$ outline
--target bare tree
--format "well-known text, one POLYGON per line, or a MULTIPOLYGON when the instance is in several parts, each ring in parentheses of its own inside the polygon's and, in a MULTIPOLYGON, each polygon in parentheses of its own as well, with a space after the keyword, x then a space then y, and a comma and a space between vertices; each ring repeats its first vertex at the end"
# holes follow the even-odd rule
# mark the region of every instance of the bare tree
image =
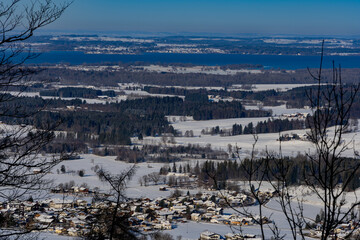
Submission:
POLYGON ((341 73, 341 65, 337 69, 333 62, 333 75, 331 84, 322 87, 323 80, 322 77, 322 58, 321 63, 318 73, 310 75, 319 83, 315 92, 309 91, 308 95, 313 111, 313 117, 309 119, 310 130, 308 135, 315 148, 315 154, 307 154, 309 165, 308 177, 305 178, 307 184, 317 196, 323 204, 324 218, 322 224, 322 228, 321 239, 327 239, 334 231, 350 214, 360 203, 357 199, 347 207, 343 207, 346 203, 345 198, 346 193, 349 187, 360 168, 360 163, 356 162, 350 165, 349 160, 343 155, 347 151, 356 152, 353 148, 354 140, 345 141, 344 136, 349 126, 350 113, 352 105, 357 97, 360 85, 345 86, 342 82, 341 73))
MULTIPOLYGON (((235 145, 235 154, 237 158, 240 162, 240 166, 245 175, 246 183, 248 185, 247 194, 251 199, 251 204, 255 204, 258 210, 258 214, 255 214, 253 211, 249 210, 247 204, 242 203, 240 207, 233 206, 233 204, 229 201, 227 196, 224 192, 220 190, 220 184, 215 174, 207 171, 207 175, 214 181, 214 185, 217 187, 221 197, 225 201, 226 205, 232 209, 238 214, 252 219, 255 224, 259 225, 262 239, 266 238, 264 229, 269 224, 268 220, 269 216, 265 216, 264 212, 264 206, 269 200, 260 190, 268 179, 267 165, 268 161, 264 160, 259 161, 256 157, 256 152, 255 148, 258 141, 258 135, 253 134, 254 140, 252 147, 251 154, 249 158, 241 159, 240 154, 241 148, 235 145)), ((241 226, 238 230, 242 232, 241 226)))
MULTIPOLYGON (((134 232, 130 228, 128 224, 128 219, 129 217, 126 213, 118 211, 121 209, 121 204, 126 200, 125 191, 128 182, 134 175, 136 171, 137 166, 133 164, 133 166, 125 170, 118 174, 112 174, 109 172, 102 169, 98 171, 99 178, 103 181, 109 184, 111 188, 110 195, 111 197, 105 200, 110 201, 111 205, 102 212, 100 216, 101 217, 100 221, 96 223, 97 227, 100 227, 100 235, 107 237, 111 240, 114 239, 136 239, 134 232)), ((95 238, 99 236, 99 232, 95 234, 95 238)))
MULTIPOLYGON (((16 119, 21 118, 27 118, 32 116, 42 109, 25 109, 20 104, 16 104, 17 94, 9 94, 9 91, 16 89, 19 93, 32 82, 31 77, 37 70, 23 65, 26 61, 37 56, 24 41, 32 37, 37 30, 57 20, 63 13, 70 3, 65 1, 61 4, 57 4, 50 0, 29 1, 19 0, 12 0, 8 1, 1 1, 0 6, 0 118, 8 117, 16 119)), ((59 123, 44 123, 41 129, 36 129, 31 126, 20 125, 12 126, 1 124, 0 145, 0 196, 2 200, 9 201, 27 196, 45 188, 48 182, 43 178, 51 169, 62 160, 56 157, 42 157, 39 154, 43 146, 49 143, 54 137, 53 131, 59 123)), ((24 234, 34 229, 13 233, 0 233, 0 237, 4 238, 15 234, 24 234)))
POLYGON ((160 176, 159 173, 155 172, 148 174, 149 177, 152 182, 154 182, 155 185, 157 185, 160 180, 160 176))
MULTIPOLYGON (((322 51, 320 67, 316 74, 309 72, 317 83, 315 88, 306 92, 312 109, 312 116, 307 119, 308 130, 307 135, 314 148, 312 152, 306 152, 301 163, 303 167, 301 171, 303 181, 296 182, 308 188, 309 193, 315 196, 322 205, 321 232, 318 237, 322 239, 337 238, 336 230, 342 223, 354 221, 358 217, 355 210, 360 205, 360 201, 354 192, 349 193, 349 190, 353 190, 359 187, 360 164, 357 152, 354 148, 354 139, 346 140, 343 135, 349 131, 351 109, 358 96, 360 84, 352 85, 343 85, 341 75, 341 66, 337 67, 333 64, 332 82, 324 82, 322 75, 323 52, 322 51), (348 194, 356 196, 350 202, 346 201, 348 194), (352 153, 353 158, 349 157, 352 153)), ((260 225, 262 239, 272 237, 264 235, 264 228, 266 224, 272 232, 274 238, 279 239, 284 238, 276 223, 270 224, 262 222, 262 209, 268 200, 261 195, 259 191, 265 181, 269 182, 275 191, 273 197, 279 204, 291 231, 291 238, 296 239, 305 239, 310 232, 305 230, 313 220, 304 215, 304 207, 302 196, 294 196, 294 188, 288 180, 294 171, 294 164, 293 159, 282 157, 281 140, 278 154, 267 151, 265 157, 258 159, 254 156, 257 138, 255 138, 250 158, 243 160, 237 155, 248 185, 250 189, 248 193, 257 203, 260 217, 256 218, 254 214, 242 207, 235 209, 239 214, 253 218, 256 223, 260 225)), ((211 173, 207 174, 215 181, 215 185, 219 186, 217 177, 211 173)), ((350 237, 356 228, 347 232, 345 238, 350 237)), ((227 205, 233 208, 227 198, 223 195, 227 205)))
MULTIPOLYGON (((292 165, 288 160, 284 159, 281 153, 281 140, 279 154, 274 155, 268 152, 265 161, 268 161, 268 166, 272 166, 267 169, 268 179, 271 185, 277 194, 276 199, 280 206, 286 220, 288 222, 291 233, 293 239, 297 239, 299 235, 301 239, 305 239, 305 235, 303 231, 306 224, 305 218, 303 214, 303 202, 301 198, 294 199, 292 190, 294 190, 288 181, 289 174, 292 174, 292 165)), ((283 237, 275 222, 270 228, 275 236, 279 238, 283 238, 283 237)))
MULTIPOLYGON (((343 85, 341 77, 341 67, 336 68, 333 62, 333 69, 332 82, 325 83, 322 76, 323 51, 322 51, 320 67, 317 73, 313 74, 309 71, 314 80, 318 83, 316 89, 308 91, 307 94, 313 112, 312 117, 307 119, 307 123, 310 129, 307 134, 314 147, 315 152, 311 153, 306 153, 303 175, 304 183, 322 204, 321 230, 320 239, 327 239, 331 236, 337 238, 335 229, 346 220, 355 220, 357 214, 352 214, 360 202, 356 196, 355 192, 351 193, 355 195, 355 200, 352 202, 346 202, 346 196, 349 190, 357 187, 352 185, 359 174, 360 164, 357 159, 357 154, 354 148, 354 140, 345 141, 344 134, 347 133, 350 123, 350 112, 353 104, 357 97, 360 85, 343 85), (355 158, 351 159, 343 155, 345 152, 354 153, 355 158)), ((292 188, 288 182, 287 176, 292 172, 291 164, 281 156, 281 142, 280 145, 280 153, 277 157, 268 155, 268 160, 271 161, 273 168, 269 168, 269 179, 272 185, 278 194, 278 201, 291 229, 293 239, 301 238, 305 239, 304 228, 309 224, 306 222, 313 221, 304 216, 304 208, 302 200, 292 198, 292 188)), ((349 231, 346 237, 352 236, 353 231, 349 231)))

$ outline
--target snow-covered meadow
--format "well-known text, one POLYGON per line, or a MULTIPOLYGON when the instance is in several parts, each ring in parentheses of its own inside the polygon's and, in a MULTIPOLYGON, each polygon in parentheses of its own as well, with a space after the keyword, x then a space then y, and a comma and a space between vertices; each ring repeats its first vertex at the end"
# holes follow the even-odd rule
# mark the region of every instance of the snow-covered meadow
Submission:
MULTIPOLYGON (((68 173, 56 173, 56 167, 51 175, 50 173, 48 177, 52 179, 57 183, 65 183, 72 180, 79 185, 85 182, 90 188, 97 187, 104 192, 110 189, 109 185, 100 181, 93 170, 93 167, 97 165, 115 174, 130 168, 133 164, 115 161, 115 157, 101 157, 90 154, 85 154, 79 159, 65 161, 61 163, 67 169, 68 173), (72 174, 71 171, 83 170, 85 170, 85 176, 81 177, 77 174, 72 174)), ((153 172, 158 172, 163 163, 139 163, 134 177, 129 183, 126 191, 126 195, 131 198, 148 198, 155 199, 161 197, 168 197, 173 191, 159 191, 160 185, 144 187, 139 185, 138 178, 146 174, 153 172)), ((214 232, 224 235, 224 234, 241 231, 238 227, 230 227, 229 225, 189 221, 185 223, 178 223, 176 228, 164 232, 169 233, 175 237, 181 236, 185 239, 198 239, 201 232, 208 230, 214 232)), ((272 199, 262 208, 263 215, 269 218, 277 224, 282 233, 286 235, 285 239, 291 239, 291 234, 288 225, 281 210, 280 206, 276 199, 272 199)), ((311 222, 320 211, 321 205, 314 194, 304 196, 305 188, 294 188, 293 192, 294 200, 294 205, 296 206, 298 198, 303 201, 304 207, 304 216, 311 222)), ((242 226, 241 230, 244 234, 251 234, 260 235, 260 228, 256 224, 249 226, 242 226)), ((245 208, 255 215, 259 213, 258 205, 245 208)), ((262 188, 263 191, 271 190, 271 185, 265 182, 262 188)), ((200 191, 203 192, 209 192, 203 189, 192 189, 189 194, 195 194, 200 191)), ((248 189, 248 183, 244 182, 238 182, 239 186, 244 189, 248 189)), ((266 236, 271 236, 272 233, 268 225, 265 229, 266 236)), ((231 214, 236 211, 228 208, 224 210, 224 214, 231 214)), ((355 194, 351 194, 346 198, 350 201, 355 199, 355 194)), ((218 191, 213 191, 214 196, 218 194, 218 191)), ((185 194, 187 189, 182 189, 185 194)), ((236 209, 242 211, 241 207, 236 209)), ((67 240, 72 238, 63 238, 67 240)), ((60 197, 56 195, 52 197, 60 197)))
MULTIPOLYGON (((110 186, 106 183, 102 182, 94 171, 96 165, 113 174, 118 174, 130 168, 133 164, 114 160, 116 156, 102 157, 91 154, 83 154, 80 159, 68 160, 64 161, 59 165, 53 169, 52 173, 48 175, 49 179, 53 179, 55 184, 64 183, 74 181, 79 186, 85 182, 90 188, 99 188, 102 192, 106 192, 110 190, 110 186), (56 172, 60 169, 61 165, 65 165, 66 173, 56 172), (85 172, 84 176, 80 177, 76 172, 83 169, 85 172)), ((169 196, 170 192, 168 191, 159 191, 159 185, 146 187, 141 187, 138 181, 139 178, 147 174, 154 172, 159 172, 160 168, 165 164, 161 163, 138 163, 137 166, 136 173, 129 182, 126 194, 129 197, 137 198, 146 197, 152 198, 169 196)))

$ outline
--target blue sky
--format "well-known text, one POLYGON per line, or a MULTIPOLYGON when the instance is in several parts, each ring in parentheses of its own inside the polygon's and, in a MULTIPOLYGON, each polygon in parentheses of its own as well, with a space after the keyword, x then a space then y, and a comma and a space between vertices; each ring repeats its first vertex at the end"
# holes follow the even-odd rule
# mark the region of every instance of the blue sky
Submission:
POLYGON ((160 32, 179 33, 183 32, 198 33, 250 34, 270 35, 281 34, 316 35, 360 35, 360 0, 347 0, 343 1, 325 0, 312 1, 306 0, 299 1, 289 0, 166 0, 76 0, 58 21, 47 27, 48 30, 67 31, 73 32, 120 31, 160 32))

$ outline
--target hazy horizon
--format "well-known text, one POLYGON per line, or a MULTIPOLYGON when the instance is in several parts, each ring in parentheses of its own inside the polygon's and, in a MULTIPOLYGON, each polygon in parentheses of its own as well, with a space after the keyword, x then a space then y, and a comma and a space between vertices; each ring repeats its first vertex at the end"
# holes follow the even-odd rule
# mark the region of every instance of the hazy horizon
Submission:
POLYGON ((63 30, 45 29, 41 29, 34 34, 39 35, 94 35, 103 36, 134 37, 192 37, 215 37, 224 38, 228 37, 233 38, 255 38, 259 37, 280 38, 345 38, 360 39, 360 34, 348 35, 335 34, 331 35, 309 34, 277 34, 245 33, 232 34, 230 33, 208 32, 165 32, 131 31, 105 31, 71 30, 63 30))
POLYGON ((279 35, 314 36, 360 36, 360 1, 356 0, 342 1, 326 1, 322 0, 314 1, 305 0, 300 2, 292 0, 285 1, 279 0, 268 1, 264 0, 253 1, 247 0, 240 1, 230 0, 221 1, 217 0, 198 0, 194 1, 184 0, 175 0, 171 1, 155 0, 151 1, 145 0, 130 1, 116 0, 109 0, 100 2, 95 0, 75 0, 58 21, 46 27, 46 31, 69 32, 119 32, 162 33, 180 35, 185 33, 198 35, 211 34, 230 36, 245 35, 254 35, 267 36, 279 35))

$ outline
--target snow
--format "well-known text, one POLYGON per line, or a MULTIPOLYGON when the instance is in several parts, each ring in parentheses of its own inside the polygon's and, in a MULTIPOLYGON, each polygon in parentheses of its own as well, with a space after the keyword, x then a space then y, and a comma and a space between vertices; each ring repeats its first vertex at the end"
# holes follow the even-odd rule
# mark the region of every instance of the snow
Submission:
MULTIPOLYGON (((197 73, 205 74, 222 75, 235 75, 239 73, 243 73, 260 74, 264 72, 262 70, 254 69, 226 69, 224 70, 217 66, 200 66, 186 67, 170 66, 150 65, 148 66, 140 66, 136 67, 136 69, 148 71, 153 72, 164 72, 180 74, 197 73)), ((134 69, 135 71, 135 66, 134 69)))
POLYGON ((144 97, 142 96, 153 97, 178 97, 183 99, 186 97, 184 96, 177 95, 163 94, 155 94, 149 93, 145 91, 137 90, 124 90, 125 94, 128 95, 135 95, 140 96, 144 97))
POLYGON ((286 107, 285 103, 284 105, 276 106, 270 106, 272 107, 267 106, 263 107, 263 110, 271 110, 272 112, 272 116, 280 116, 283 114, 303 113, 312 113, 312 111, 310 108, 304 109, 306 108, 286 108, 286 107))
MULTIPOLYGON (((253 122, 254 126, 259 122, 262 121, 267 121, 270 117, 246 118, 235 118, 223 119, 207 120, 203 120, 197 121, 193 120, 191 116, 187 116, 183 117, 179 116, 167 116, 168 120, 175 129, 180 131, 184 134, 187 130, 192 130, 195 136, 199 136, 202 130, 207 128, 209 129, 217 126, 221 129, 231 129, 234 124, 240 124, 243 126, 249 125, 248 124, 253 122), (181 121, 181 117, 185 119, 185 121, 181 121)), ((311 109, 295 108, 288 109, 285 104, 280 106, 270 107, 264 107, 261 109, 272 111, 274 117, 282 116, 282 114, 305 113, 311 113, 311 109)), ((243 106, 247 109, 259 109, 259 106, 243 106)))
MULTIPOLYGON (((109 191, 110 187, 107 183, 101 182, 96 174, 92 169, 96 165, 113 174, 117 174, 130 168, 133 164, 114 160, 116 156, 106 157, 102 157, 90 154, 81 155, 81 159, 71 160, 64 161, 53 169, 52 173, 48 175, 48 178, 53 180, 57 184, 73 181, 79 186, 83 183, 85 183, 91 188, 97 187, 103 191, 109 191), (60 165, 64 165, 67 172, 63 174, 61 173, 57 174, 57 169, 60 169, 60 165), (85 170, 85 177, 80 177, 77 173, 78 170, 85 170)), ((144 186, 140 186, 138 179, 143 176, 153 172, 159 172, 160 169, 165 163, 138 163, 136 172, 133 178, 129 182, 127 186, 126 195, 131 198, 150 197, 148 198, 166 197, 170 195, 172 191, 159 191, 159 188, 164 185, 144 186)))
MULTIPOLYGON (((210 87, 188 86, 167 86, 151 84, 145 84, 143 85, 141 84, 137 85, 141 87, 146 86, 155 87, 164 88, 162 87, 171 88, 175 88, 191 90, 197 90, 201 89, 212 90, 224 90, 224 87, 210 87)), ((126 86, 126 84, 122 83, 124 84, 120 84, 118 85, 125 86, 126 86)), ((132 85, 134 85, 133 83, 132 85)))
MULTIPOLYGON (((201 146, 207 146, 209 143, 213 149, 220 149, 227 150, 229 144, 240 147, 244 153, 248 153, 252 150, 252 146, 254 142, 254 137, 250 134, 242 135, 221 137, 220 135, 203 135, 200 137, 175 137, 176 144, 184 145, 193 144, 197 144, 201 146)), ((256 150, 260 151, 264 151, 266 149, 271 150, 278 151, 280 146, 278 141, 275 140, 279 138, 279 133, 270 133, 268 134, 259 134, 259 139, 256 146, 256 150)), ((303 153, 303 151, 311 148, 311 144, 309 142, 301 141, 291 141, 287 142, 282 142, 283 155, 289 155, 294 156, 299 152, 303 153)), ((160 143, 162 139, 159 137, 145 137, 144 140, 147 143, 160 143)), ((306 132, 303 130, 297 130, 295 131, 290 131, 287 133, 295 133, 302 134, 306 132)))
MULTIPOLYGON (((41 98, 46 99, 56 99, 69 100, 73 100, 78 99, 82 101, 86 101, 86 103, 91 104, 106 104, 106 102, 118 102, 124 100, 126 100, 127 97, 123 95, 119 95, 119 96, 111 98, 104 99, 96 98, 92 99, 88 98, 66 97, 67 98, 62 97, 48 96, 41 96, 41 98)), ((13 91, 9 92, 6 92, 14 96, 21 97, 40 97, 40 93, 38 92, 18 92, 13 91)))
MULTIPOLYGON (((99 181, 96 175, 91 169, 92 166, 98 165, 115 174, 129 168, 133 164, 115 161, 115 157, 101 157, 90 154, 81 155, 82 159, 66 161, 63 162, 67 169, 75 170, 85 169, 85 177, 82 178, 75 174, 49 174, 57 183, 73 180, 78 184, 85 182, 91 187, 98 186, 101 190, 105 191, 109 190, 109 186, 99 181)), ((129 183, 126 191, 126 195, 131 198, 148 197, 152 199, 159 197, 166 197, 170 195, 172 191, 158 191, 162 185, 143 187, 139 186, 137 179, 146 174, 153 172, 158 172, 160 167, 164 165, 163 163, 139 163, 135 177, 129 183)), ((208 230, 223 235, 234 232, 239 232, 238 227, 231 227, 227 225, 190 221, 186 223, 178 223, 176 228, 168 231, 164 231, 164 233, 169 233, 175 237, 180 235, 184 239, 198 239, 202 231, 208 230)), ((308 221, 312 221, 319 212, 322 207, 320 202, 314 194, 304 195, 306 191, 306 187, 297 187, 292 190, 294 198, 293 203, 297 207, 297 198, 303 201, 304 207, 304 215, 308 221)), ((273 199, 268 202, 262 210, 264 216, 268 217, 275 222, 280 229, 282 234, 286 234, 285 239, 291 239, 291 232, 278 202, 273 199)), ((260 232, 260 227, 256 225, 241 227, 243 234, 256 234, 259 238, 260 232)), ((251 206, 246 209, 256 215, 260 214, 258 206, 251 206)), ((272 190, 271 184, 265 181, 261 190, 272 190)), ((272 233, 268 226, 265 226, 265 236, 271 236, 272 233)), ((350 202, 355 200, 355 194, 349 194, 346 199, 350 202)), ((246 182, 238 182, 242 188, 248 188, 249 184, 246 182)), ((190 190, 191 195, 199 191, 206 192, 206 191, 199 189, 190 190)), ((236 212, 231 209, 225 209, 226 215, 236 212)))
MULTIPOLYGON (((188 239, 195 240, 199 239, 201 233, 205 231, 209 231, 223 235, 223 236, 228 233, 240 233, 240 226, 231 226, 222 224, 204 223, 189 221, 186 223, 182 223, 178 224, 177 228, 173 229, 169 231, 164 231, 164 233, 169 233, 175 237, 178 236, 182 236, 182 239, 188 239)), ((248 226, 241 226, 241 231, 242 229, 243 234, 256 234, 259 238, 260 232, 260 227, 255 225, 248 226)), ((291 233, 288 228, 282 228, 282 233, 287 234, 288 240, 291 233)), ((265 227, 265 236, 271 236, 273 235, 271 231, 268 227, 265 227)))
MULTIPOLYGON (((60 240, 74 240, 79 238, 70 237, 70 236, 59 235, 49 232, 44 231, 40 232, 34 231, 30 233, 25 235, 15 235, 11 237, 7 238, 3 238, 6 239, 12 240, 21 239, 43 239, 60 240)), ((2 234, 3 233, 9 230, 1 230, 2 234)))
POLYGON ((48 232, 41 232, 37 234, 38 238, 36 239, 44 239, 61 240, 74 240, 79 238, 67 236, 61 235, 56 234, 48 232))
MULTIPOLYGON (((244 126, 249 124, 251 122, 256 125, 258 122, 268 120, 268 117, 264 117, 260 118, 237 118, 225 119, 209 120, 197 121, 193 120, 187 121, 177 121, 171 124, 175 129, 180 131, 184 134, 186 130, 191 130, 193 131, 195 136, 199 136, 201 134, 201 130, 218 126, 220 127, 220 129, 226 128, 227 129, 231 129, 234 124, 240 124, 244 126)), ((172 120, 172 117, 169 117, 169 120, 172 120)))
MULTIPOLYGON (((224 126, 232 125, 236 120, 228 119, 224 120, 194 121, 182 122, 173 123, 174 128, 183 132, 187 130, 194 130, 194 137, 174 137, 175 144, 180 145, 197 144, 201 146, 206 146, 210 144, 213 149, 221 149, 227 151, 229 145, 241 147, 242 152, 246 154, 250 153, 253 147, 254 140, 254 136, 250 134, 232 136, 208 135, 199 135, 202 129, 207 127, 224 126)), ((255 149, 257 153, 261 155, 263 153, 267 150, 271 152, 279 152, 280 144, 277 140, 280 134, 297 134, 300 136, 305 134, 310 129, 304 129, 302 130, 296 130, 286 131, 279 133, 270 133, 258 134, 258 140, 255 149)), ((289 141, 285 141, 281 142, 282 154, 286 156, 295 156, 299 154, 312 153, 315 151, 314 146, 310 141, 296 140, 289 141)), ((358 132, 343 133, 343 141, 348 143, 353 142, 353 146, 355 150, 360 148, 360 137, 358 132)), ((159 137, 145 137, 142 143, 151 144, 160 144, 163 138, 159 137)), ((349 149, 344 152, 343 156, 354 157, 354 153, 353 149, 349 149)), ((335 127, 329 129, 328 135, 332 136, 335 127)), ((237 119, 245 123, 250 119, 237 119)), ((261 119, 251 119, 251 121, 257 121, 261 119)))
POLYGON ((281 91, 286 91, 294 88, 301 87, 317 85, 317 84, 313 83, 315 84, 252 84, 250 85, 254 88, 247 90, 241 89, 242 87, 243 86, 238 84, 232 85, 232 90, 253 91, 257 92, 258 91, 274 90, 281 91))

